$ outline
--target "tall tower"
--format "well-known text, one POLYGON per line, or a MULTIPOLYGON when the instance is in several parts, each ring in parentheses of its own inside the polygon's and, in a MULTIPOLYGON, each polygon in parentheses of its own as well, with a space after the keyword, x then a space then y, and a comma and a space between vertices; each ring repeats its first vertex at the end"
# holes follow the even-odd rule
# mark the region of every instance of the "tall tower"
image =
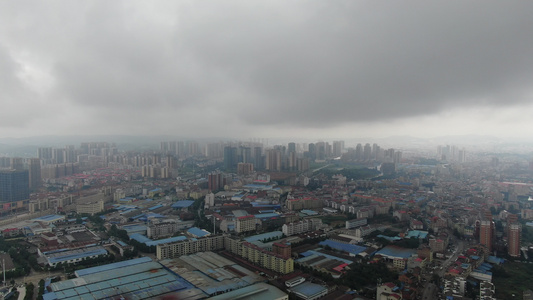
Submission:
POLYGON ((281 151, 276 149, 271 149, 266 151, 266 169, 270 171, 281 171, 281 151))
POLYGON ((29 199, 29 178, 27 170, 17 171, 19 170, 9 170, 5 171, 0 171, 0 203, 7 203, 25 200, 29 199))
POLYGON ((494 228, 494 224, 493 222, 488 220, 483 220, 485 221, 481 221, 480 228, 480 243, 488 248, 489 252, 492 252, 493 246, 492 248, 493 242, 494 228))
POLYGON ((227 146, 225 147, 224 148, 224 167, 227 171, 228 170, 236 168, 237 162, 237 148, 235 147, 227 146))
POLYGON ((29 185, 30 189, 37 189, 41 184, 42 179, 41 174, 41 160, 38 158, 30 158, 28 161, 29 181, 29 185))
POLYGON ((332 155, 335 157, 340 157, 342 154, 344 146, 344 141, 334 141, 333 144, 332 155))
POLYGON ((520 224, 514 223, 509 225, 508 234, 508 254, 513 257, 520 257, 521 232, 522 229, 520 224))

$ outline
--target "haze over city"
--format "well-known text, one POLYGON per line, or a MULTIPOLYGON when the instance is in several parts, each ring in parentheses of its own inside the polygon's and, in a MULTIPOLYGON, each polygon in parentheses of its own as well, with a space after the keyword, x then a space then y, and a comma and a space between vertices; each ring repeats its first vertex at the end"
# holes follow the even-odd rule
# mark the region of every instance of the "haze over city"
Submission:
POLYGON ((533 299, 533 136, 528 129, 533 128, 533 3, 501 1, 277 1, 140 1, 136 0, 46 1, 0 1, 0 299, 34 300, 110 299, 317 300, 464 300, 533 299))
POLYGON ((455 1, 396 3, 368 1, 251 1, 186 2, 182 1, 101 1, 71 2, 7 1, 0 4, 0 82, 2 109, 0 113, 0 138, 15 138, 48 135, 172 135, 202 138, 224 137, 229 138, 263 137, 270 138, 338 138, 403 136, 428 137, 471 134, 520 139, 529 138, 527 128, 533 128, 533 120, 528 117, 533 111, 531 82, 533 73, 532 6, 530 2, 507 3, 496 1, 473 2, 455 1))

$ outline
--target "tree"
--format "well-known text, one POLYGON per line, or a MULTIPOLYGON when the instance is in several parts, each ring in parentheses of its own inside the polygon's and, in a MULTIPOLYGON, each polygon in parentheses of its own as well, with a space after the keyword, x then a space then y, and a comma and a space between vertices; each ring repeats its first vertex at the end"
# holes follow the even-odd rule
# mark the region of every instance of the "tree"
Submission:
POLYGON ((24 300, 31 300, 33 299, 34 291, 35 288, 33 283, 30 282, 30 283, 26 285, 26 294, 24 298, 24 300))

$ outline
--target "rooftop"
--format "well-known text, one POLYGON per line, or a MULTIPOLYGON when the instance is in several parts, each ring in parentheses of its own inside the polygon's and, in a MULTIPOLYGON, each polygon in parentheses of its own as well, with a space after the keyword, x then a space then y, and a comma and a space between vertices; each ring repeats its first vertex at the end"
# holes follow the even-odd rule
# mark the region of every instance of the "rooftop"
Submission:
POLYGON ((307 297, 311 297, 320 293, 327 289, 326 287, 306 281, 306 282, 303 283, 292 288, 291 289, 292 292, 299 294, 304 295, 307 297))
POLYGON ((278 237, 276 238, 282 238, 280 237, 284 234, 280 231, 272 231, 274 232, 269 232, 257 235, 255 235, 248 237, 245 238, 245 241, 249 242, 260 241, 267 239, 278 237))
POLYGON ((356 255, 362 252, 368 248, 356 245, 348 244, 347 244, 331 240, 326 240, 321 242, 320 241, 319 245, 328 246, 334 249, 340 250, 351 254, 356 255))
MULTIPOLYGON (((83 270, 77 271, 78 278, 54 283, 50 285, 52 292, 47 297, 47 299, 111 299, 116 296, 128 299, 150 299, 159 297, 170 294, 175 294, 193 288, 188 282, 166 270, 163 266, 146 258, 141 258, 128 261, 92 268, 87 271, 83 270)), ((199 297, 190 299, 196 299, 206 297, 201 291, 196 291, 199 297)))
POLYGON ((264 283, 259 283, 246 287, 220 295, 209 298, 215 300, 231 300, 235 299, 244 300, 262 300, 279 299, 287 295, 287 294, 275 287, 271 285, 264 283))
POLYGON ((190 206, 194 203, 194 200, 181 200, 176 202, 170 207, 175 208, 186 208, 190 206))
POLYGON ((416 250, 412 249, 404 248, 392 245, 388 245, 375 253, 377 256, 378 254, 392 259, 395 258, 408 258, 412 256, 412 255, 416 253, 416 250))

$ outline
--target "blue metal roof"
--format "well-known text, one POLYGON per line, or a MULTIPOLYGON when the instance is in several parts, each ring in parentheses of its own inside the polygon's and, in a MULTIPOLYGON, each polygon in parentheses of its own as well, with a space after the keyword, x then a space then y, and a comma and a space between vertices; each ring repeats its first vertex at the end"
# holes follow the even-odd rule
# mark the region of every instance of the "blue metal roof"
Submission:
POLYGON ((261 219, 268 219, 275 218, 281 216, 277 213, 260 213, 262 214, 258 214, 254 215, 256 218, 261 219))
POLYGON ((126 225, 121 228, 126 231, 129 235, 131 233, 146 232, 147 228, 147 226, 146 225, 137 224, 133 225, 126 225))
POLYGON ((188 238, 184 236, 176 236, 178 237, 165 238, 167 239, 156 240, 149 242, 146 243, 147 246, 155 246, 160 244, 171 243, 185 240, 188 238))
POLYGON ((192 205, 195 202, 192 200, 181 200, 176 202, 170 207, 175 208, 186 208, 192 205))
POLYGON ((147 237, 143 235, 138 233, 134 233, 134 234, 129 235, 130 239, 133 239, 141 243, 145 243, 153 241, 147 237))
POLYGON ((391 245, 390 245, 383 248, 375 253, 377 255, 381 255, 386 256, 392 258, 408 258, 412 256, 412 254, 416 253, 416 250, 412 249, 402 248, 397 246, 391 245))
POLYGON ((35 221, 43 221, 48 222, 65 219, 66 217, 62 215, 45 215, 47 216, 42 216, 31 220, 35 221))
POLYGON ((320 256, 324 257, 326 259, 332 260, 336 260, 349 264, 353 263, 353 261, 342 258, 335 256, 316 251, 312 250, 309 250, 305 252, 300 255, 306 254, 306 256, 302 258, 295 260, 298 262, 305 262, 320 256))
POLYGON ((300 211, 300 212, 305 214, 308 215, 318 215, 318 213, 314 211, 310 210, 303 209, 303 210, 300 211))
POLYGON ((427 237, 428 233, 427 231, 412 230, 408 232, 407 238, 416 237, 414 238, 425 239, 427 237))
POLYGON ((193 227, 189 229, 188 228, 187 232, 193 235, 198 237, 202 237, 210 234, 210 232, 201 229, 197 227, 193 227))
POLYGON ((50 299, 108 299, 121 296, 128 299, 152 299, 159 298, 163 295, 170 293, 189 289, 194 287, 185 280, 169 271, 161 265, 151 261, 140 262, 136 261, 131 265, 130 261, 121 262, 121 265, 115 264, 100 266, 100 269, 90 268, 94 272, 84 273, 81 278, 53 283, 50 287, 55 295, 55 298, 46 298, 50 299))
POLYGON ((150 211, 160 208, 165 206, 163 205, 159 204, 161 205, 156 205, 147 209, 150 211))
POLYGON ((65 255, 48 258, 49 262, 52 263, 56 263, 70 260, 83 258, 93 256, 103 255, 107 254, 107 251, 103 248, 100 247, 99 249, 89 250, 90 251, 85 251, 78 253, 69 253, 65 255))
POLYGON ((120 240, 117 240, 117 242, 119 245, 125 247, 123 246, 127 246, 127 244, 120 240))
POLYGON ((81 277, 89 274, 96 273, 109 270, 116 269, 128 266, 130 266, 147 262, 151 262, 153 260, 149 257, 140 257, 142 258, 138 258, 109 264, 100 266, 93 267, 75 271, 77 277, 81 277))
POLYGON ((340 250, 343 251, 356 255, 362 252, 368 248, 356 245, 347 244, 331 240, 326 240, 321 242, 320 241, 319 245, 328 246, 334 249, 340 250))
POLYGON ((272 231, 274 232, 269 232, 261 234, 248 237, 245 238, 246 241, 249 242, 259 241, 275 237, 282 238, 280 237, 284 234, 280 231, 272 231))
POLYGON ((136 233, 134 234, 129 235, 130 238, 142 243, 146 244, 148 246, 155 246, 160 244, 169 243, 185 240, 188 239, 184 236, 180 236, 174 237, 158 240, 152 240, 141 234, 136 233))
POLYGON ((299 293, 308 297, 312 297, 312 296, 322 292, 327 289, 326 287, 306 281, 296 286, 291 288, 290 290, 296 293, 299 293))

